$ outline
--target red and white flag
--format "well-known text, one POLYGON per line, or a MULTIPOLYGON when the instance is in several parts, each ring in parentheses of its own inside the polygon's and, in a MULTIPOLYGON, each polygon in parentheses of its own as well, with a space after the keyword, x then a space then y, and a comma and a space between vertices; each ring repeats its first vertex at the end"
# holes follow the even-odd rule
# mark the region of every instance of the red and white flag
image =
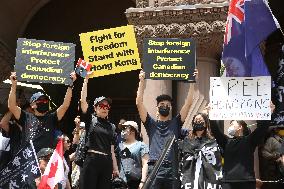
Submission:
POLYGON ((64 181, 64 169, 63 144, 63 140, 61 137, 58 142, 55 150, 52 155, 42 176, 40 184, 38 188, 39 189, 54 189, 55 185, 64 181))

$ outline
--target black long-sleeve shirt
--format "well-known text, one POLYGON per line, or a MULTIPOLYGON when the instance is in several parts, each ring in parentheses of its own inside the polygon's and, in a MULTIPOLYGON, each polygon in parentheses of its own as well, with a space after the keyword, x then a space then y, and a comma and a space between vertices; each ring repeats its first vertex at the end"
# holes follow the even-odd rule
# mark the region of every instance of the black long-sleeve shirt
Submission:
POLYGON ((269 126, 270 126, 270 121, 258 121, 257 128, 250 134, 246 136, 230 138, 223 134, 220 130, 216 121, 211 121, 211 129, 212 133, 216 139, 218 144, 224 151, 224 161, 223 182, 242 182, 255 181, 254 164, 254 152, 258 144, 265 135, 269 126))

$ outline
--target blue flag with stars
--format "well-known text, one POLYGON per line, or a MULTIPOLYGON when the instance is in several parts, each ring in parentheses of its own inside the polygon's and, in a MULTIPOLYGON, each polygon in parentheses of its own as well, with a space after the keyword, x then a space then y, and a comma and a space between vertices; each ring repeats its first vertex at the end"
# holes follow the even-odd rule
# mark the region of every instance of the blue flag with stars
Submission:
POLYGON ((270 74, 267 67, 265 63, 259 46, 261 42, 267 38, 270 34, 276 30, 278 26, 276 23, 278 23, 275 19, 270 10, 265 0, 231 0, 228 13, 227 21, 224 38, 224 42, 222 58, 223 63, 226 69, 226 76, 231 77, 244 77, 265 76, 269 76, 270 74))

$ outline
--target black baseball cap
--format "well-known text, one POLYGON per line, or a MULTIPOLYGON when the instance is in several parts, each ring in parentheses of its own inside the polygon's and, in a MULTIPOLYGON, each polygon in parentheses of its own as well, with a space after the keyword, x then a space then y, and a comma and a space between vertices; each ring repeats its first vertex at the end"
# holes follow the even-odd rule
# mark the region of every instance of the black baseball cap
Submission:
POLYGON ((39 98, 43 96, 47 98, 48 99, 49 99, 48 96, 41 92, 36 92, 38 93, 34 93, 30 99, 30 104, 38 100, 39 98))

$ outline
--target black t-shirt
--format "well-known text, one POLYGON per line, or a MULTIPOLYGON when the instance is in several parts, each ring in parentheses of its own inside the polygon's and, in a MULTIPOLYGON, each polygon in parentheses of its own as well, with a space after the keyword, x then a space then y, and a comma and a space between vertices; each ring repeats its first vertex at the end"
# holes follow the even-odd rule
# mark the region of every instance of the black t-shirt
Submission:
POLYGON ((12 155, 15 155, 20 149, 22 138, 22 133, 19 127, 16 123, 12 122, 13 123, 9 123, 9 133, 10 143, 11 151, 12 155))
POLYGON ((110 155, 111 153, 111 145, 115 145, 115 131, 112 124, 106 119, 102 119, 102 118, 96 116, 89 111, 87 111, 87 113, 82 115, 86 117, 86 131, 88 135, 87 144, 88 149, 97 151, 105 153, 110 155))
POLYGON ((22 110, 20 116, 19 123, 22 127, 22 140, 24 141, 28 141, 32 140, 36 152, 37 152, 42 148, 54 148, 56 143, 56 137, 55 132, 58 121, 56 110, 55 112, 48 113, 43 116, 36 116, 33 114, 22 110))
MULTIPOLYGON (((154 120, 147 112, 147 115, 146 122, 142 124, 144 124, 146 131, 149 137, 149 146, 150 161, 155 161, 159 159, 167 141, 168 141, 174 134, 176 138, 179 138, 181 129, 183 124, 180 114, 177 115, 177 116, 170 120, 166 121, 162 121, 154 120)), ((171 161, 172 161, 173 155, 173 151, 171 148, 171 150, 166 157, 166 160, 171 161)))
POLYGON ((246 136, 230 138, 223 134, 220 130, 218 126, 217 121, 212 120, 210 121, 212 133, 216 139, 218 144, 224 151, 224 167, 223 182, 242 182, 255 181, 254 164, 254 152, 257 146, 265 135, 270 125, 270 121, 259 121, 256 129, 250 134, 246 136))

